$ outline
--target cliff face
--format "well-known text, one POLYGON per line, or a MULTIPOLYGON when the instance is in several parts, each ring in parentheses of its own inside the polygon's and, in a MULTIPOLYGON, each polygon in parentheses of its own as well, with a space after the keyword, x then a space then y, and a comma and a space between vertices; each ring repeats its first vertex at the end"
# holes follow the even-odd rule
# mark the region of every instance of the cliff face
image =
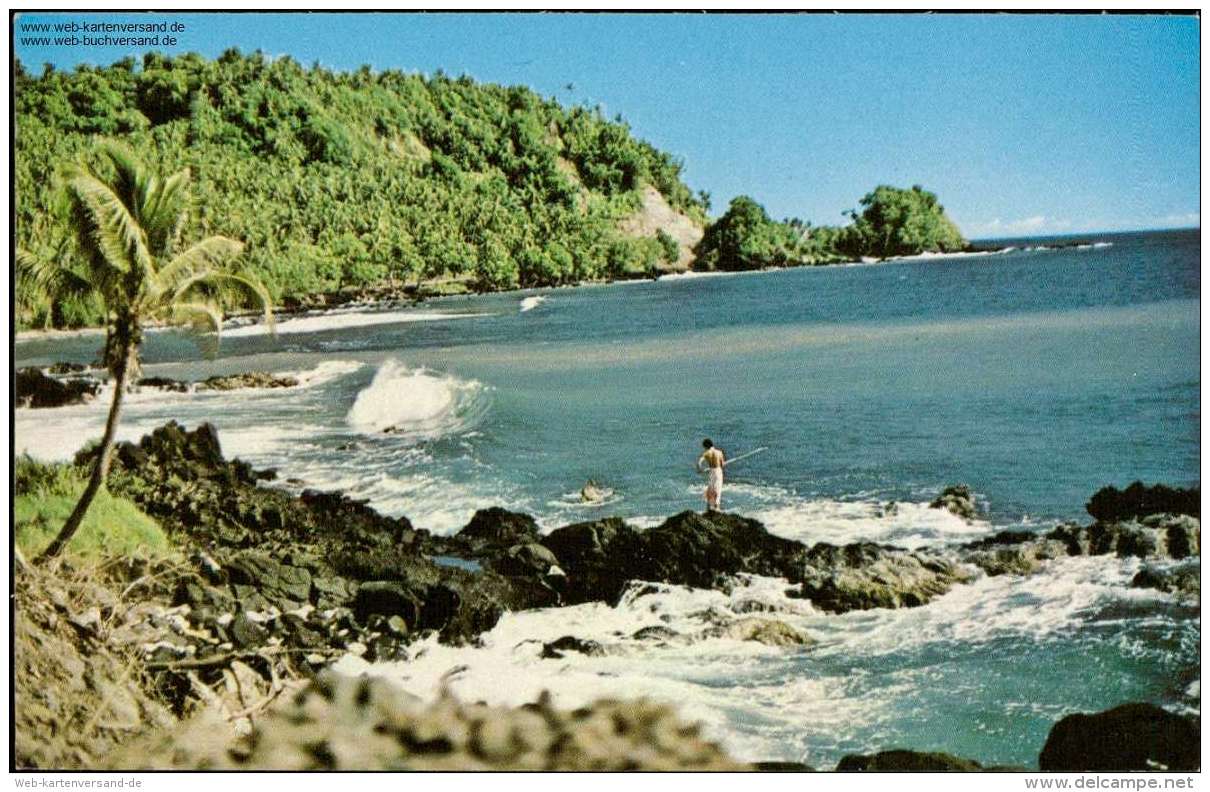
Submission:
POLYGON ((679 255, 675 261, 656 264, 661 272, 681 272, 689 269, 694 259, 693 250, 703 237, 704 229, 701 223, 673 208, 659 191, 649 186, 642 189, 642 209, 620 222, 619 229, 625 234, 634 238, 649 238, 662 231, 677 242, 679 255))

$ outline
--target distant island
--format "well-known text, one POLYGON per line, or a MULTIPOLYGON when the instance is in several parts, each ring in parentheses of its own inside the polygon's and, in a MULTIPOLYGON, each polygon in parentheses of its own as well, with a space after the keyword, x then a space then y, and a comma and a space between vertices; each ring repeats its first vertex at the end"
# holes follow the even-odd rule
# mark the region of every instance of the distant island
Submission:
MULTIPOLYGON (((820 264, 970 249, 933 192, 880 185, 862 199, 846 226, 816 226, 795 218, 775 222, 755 199, 740 195, 718 219, 710 220, 710 196, 684 185, 680 160, 633 136, 620 115, 609 121, 598 108, 565 107, 524 87, 478 83, 469 78, 362 69, 347 73, 231 49, 213 61, 197 55, 128 57, 105 68, 82 65, 63 73, 48 65, 36 76, 18 62, 15 69, 16 246, 40 259, 70 260, 74 253, 73 225, 55 177, 67 163, 95 157, 97 141, 116 138, 165 173, 190 167, 195 198, 188 227, 200 236, 218 234, 245 242, 244 265, 264 282, 275 303, 287 308, 329 305, 356 296, 397 298, 647 277, 691 269, 731 271, 820 264)), ((97 326, 104 320, 99 302, 82 299, 18 301, 17 328, 97 326)))

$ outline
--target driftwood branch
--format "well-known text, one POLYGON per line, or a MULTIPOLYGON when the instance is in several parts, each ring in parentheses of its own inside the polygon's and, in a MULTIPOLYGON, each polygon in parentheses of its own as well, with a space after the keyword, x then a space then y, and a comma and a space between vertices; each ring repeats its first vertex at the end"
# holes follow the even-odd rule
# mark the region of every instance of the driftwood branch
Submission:
POLYGON ((330 656, 343 654, 345 650, 268 647, 259 650, 233 651, 198 659, 187 660, 150 662, 146 663, 146 667, 151 670, 162 670, 177 671, 207 668, 226 664, 234 660, 254 659, 258 657, 269 660, 271 656, 290 654, 320 654, 330 656))

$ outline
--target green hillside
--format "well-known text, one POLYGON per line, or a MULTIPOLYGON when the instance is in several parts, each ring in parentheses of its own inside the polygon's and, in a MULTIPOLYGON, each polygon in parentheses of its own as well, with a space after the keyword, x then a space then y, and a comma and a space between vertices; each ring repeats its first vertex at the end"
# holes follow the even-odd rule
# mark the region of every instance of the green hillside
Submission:
MULTIPOLYGON (((689 254, 666 232, 632 220, 658 202, 663 213, 694 229, 705 224, 708 205, 680 180, 680 162, 633 136, 622 119, 607 120, 596 110, 561 105, 526 88, 477 83, 469 78, 362 69, 348 74, 230 49, 214 61, 193 54, 172 58, 150 53, 139 66, 131 58, 104 68, 82 66, 67 74, 48 69, 36 77, 17 64, 15 83, 16 244, 42 257, 63 254, 69 219, 56 197, 56 172, 61 164, 89 157, 98 138, 120 139, 164 173, 190 166, 194 177, 192 235, 222 234, 247 242, 246 260, 279 302, 350 287, 450 278, 484 289, 557 284, 653 271, 689 254)), ((88 324, 101 318, 93 305, 60 306, 56 323, 88 324)), ((23 324, 42 324, 50 313, 48 305, 19 318, 23 324)))

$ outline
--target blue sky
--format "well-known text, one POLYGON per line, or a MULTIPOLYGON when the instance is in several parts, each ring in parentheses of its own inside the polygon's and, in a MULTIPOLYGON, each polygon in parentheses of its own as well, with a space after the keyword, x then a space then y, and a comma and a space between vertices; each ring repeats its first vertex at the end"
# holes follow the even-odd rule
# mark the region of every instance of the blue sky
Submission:
POLYGON ((22 15, 15 24, 14 52, 35 74, 45 61, 67 69, 82 61, 105 65, 133 51, 120 47, 24 46, 22 22, 174 20, 185 25, 178 46, 153 49, 215 56, 232 45, 343 70, 361 66, 468 75, 482 81, 526 85, 566 103, 600 104, 608 115, 622 114, 636 134, 684 159, 687 184, 711 193, 716 214, 737 194, 750 194, 778 218, 795 216, 817 223, 843 223, 842 213, 880 182, 933 189, 968 237, 1195 226, 1199 216, 1199 21, 1194 17, 1013 15, 391 14, 39 14, 22 15))

